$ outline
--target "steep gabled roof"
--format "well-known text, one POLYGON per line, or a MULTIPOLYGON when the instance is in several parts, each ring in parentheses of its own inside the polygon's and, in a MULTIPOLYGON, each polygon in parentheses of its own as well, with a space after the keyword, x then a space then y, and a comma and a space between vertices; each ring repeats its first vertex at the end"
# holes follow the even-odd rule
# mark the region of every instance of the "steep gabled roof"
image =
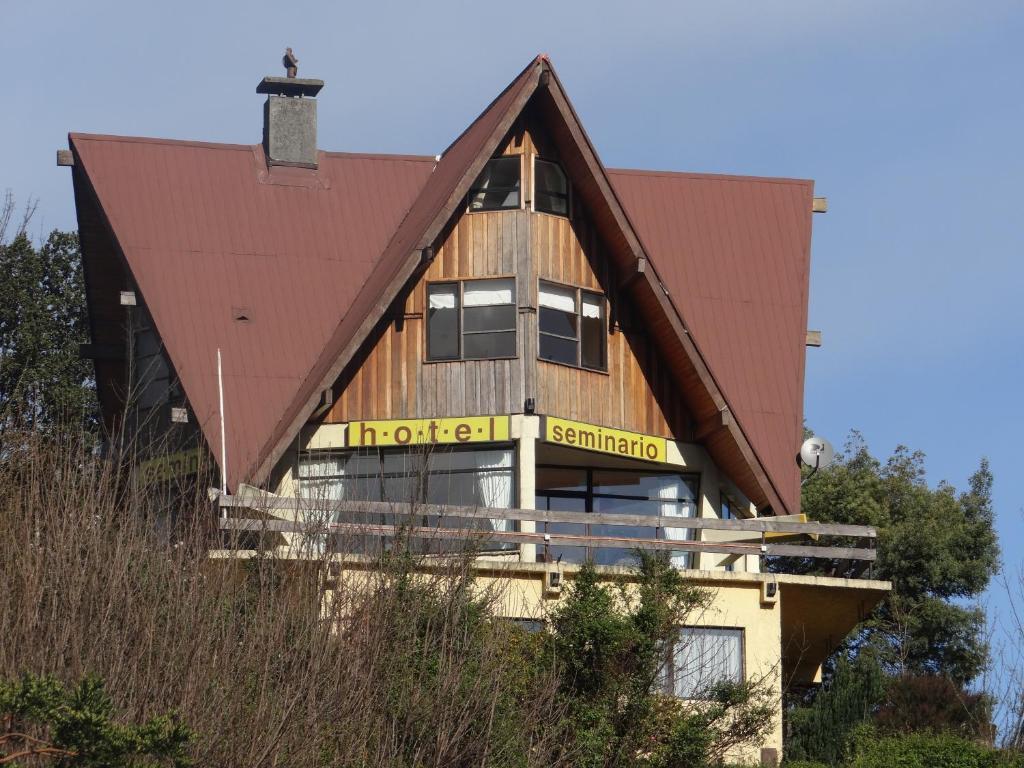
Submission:
MULTIPOLYGON (((78 199, 100 206, 129 271, 148 307, 206 439, 220 461, 216 350, 223 354, 229 483, 233 487, 249 474, 283 413, 291 406, 342 317, 358 300, 384 249, 436 165, 433 158, 321 153, 319 170, 266 168, 261 146, 234 146, 72 134, 70 140, 76 156, 76 185, 84 186, 78 199)), ((120 269, 118 253, 103 254, 108 270, 120 269)), ((105 297, 92 295, 91 306, 105 297)))
POLYGON ((89 182, 155 319, 211 447, 220 445, 212 423, 216 413, 215 348, 226 351, 230 483, 264 480, 346 364, 351 361, 412 277, 486 162, 530 101, 551 131, 563 161, 629 289, 660 343, 709 452, 754 502, 784 513, 798 510, 799 491, 793 454, 799 437, 810 213, 809 182, 724 182, 723 178, 668 174, 666 183, 636 172, 606 172, 547 60, 538 56, 434 163, 426 158, 390 158, 323 154, 320 170, 265 168, 261 148, 71 136, 77 157, 76 184, 89 182), (765 275, 779 268, 794 282, 779 286, 778 302, 764 295, 765 275), (232 319, 233 301, 252 310, 252 322, 240 325, 232 319), (716 311, 725 307, 735 314, 718 322, 716 311), (774 332, 765 332, 765 324, 780 323, 774 332))
POLYGON ((428 183, 423 188, 387 246, 374 271, 361 290, 356 303, 345 313, 304 383, 300 395, 282 415, 253 474, 254 482, 263 482, 316 406, 321 392, 331 386, 383 316, 422 261, 420 254, 433 243, 439 232, 468 192, 468 185, 477 177, 499 141, 508 131, 536 86, 544 63, 540 56, 532 61, 455 141, 443 154, 428 183))
POLYGON ((608 170, 611 180, 676 304, 685 309, 686 321, 737 418, 741 421, 753 447, 790 509, 799 508, 799 470, 793 456, 802 436, 803 395, 810 259, 810 224, 814 183, 802 180, 623 170, 608 170))

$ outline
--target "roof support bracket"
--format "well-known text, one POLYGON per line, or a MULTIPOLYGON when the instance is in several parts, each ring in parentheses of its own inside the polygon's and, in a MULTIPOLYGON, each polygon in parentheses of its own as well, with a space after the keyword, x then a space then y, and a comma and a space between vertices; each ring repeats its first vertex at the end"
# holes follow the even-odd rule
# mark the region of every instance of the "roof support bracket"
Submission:
POLYGON ((715 415, 697 424, 694 431, 694 441, 701 442, 720 430, 729 428, 733 421, 732 414, 728 407, 724 407, 715 415))

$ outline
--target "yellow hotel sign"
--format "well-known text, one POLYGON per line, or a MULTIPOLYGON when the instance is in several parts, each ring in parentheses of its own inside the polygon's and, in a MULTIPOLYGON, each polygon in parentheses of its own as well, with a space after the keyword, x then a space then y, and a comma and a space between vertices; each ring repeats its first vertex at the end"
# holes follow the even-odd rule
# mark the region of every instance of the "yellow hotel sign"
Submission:
POLYGON ((401 420, 356 421, 348 424, 346 432, 346 446, 351 447, 368 447, 443 444, 454 444, 505 441, 509 441, 509 416, 481 416, 401 420))
POLYGON ((663 438, 558 418, 545 416, 543 438, 547 442, 587 450, 625 457, 663 463, 667 461, 667 440, 663 438))

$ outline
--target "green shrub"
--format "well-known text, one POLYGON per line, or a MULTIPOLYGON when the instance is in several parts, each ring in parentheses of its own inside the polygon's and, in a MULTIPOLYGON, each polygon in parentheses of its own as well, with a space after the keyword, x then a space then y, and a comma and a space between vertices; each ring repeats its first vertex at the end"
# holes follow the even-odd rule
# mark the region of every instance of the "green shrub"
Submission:
POLYGON ((950 733, 916 733, 886 736, 879 736, 875 728, 863 727, 855 732, 850 742, 851 756, 848 764, 849 768, 1018 768, 1024 764, 1020 755, 1013 755, 985 746, 950 733))

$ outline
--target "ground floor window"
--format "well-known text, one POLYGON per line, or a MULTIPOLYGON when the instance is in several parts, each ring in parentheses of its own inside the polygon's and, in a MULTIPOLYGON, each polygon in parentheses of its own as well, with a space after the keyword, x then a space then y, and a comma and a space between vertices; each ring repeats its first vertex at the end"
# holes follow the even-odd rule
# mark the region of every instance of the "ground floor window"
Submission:
MULTIPOLYGON (((297 471, 300 494, 305 498, 329 501, 380 501, 402 503, 414 502, 445 505, 487 508, 510 508, 516 506, 514 452, 512 446, 489 446, 485 448, 474 447, 436 446, 419 449, 363 449, 352 451, 310 451, 300 454, 297 471)), ((459 527, 485 530, 512 531, 511 520, 462 520, 459 527)), ((363 515, 365 523, 394 524, 394 515, 363 515)), ((434 527, 438 521, 433 517, 424 515, 420 525, 434 527)), ((489 544, 488 548, 515 548, 514 544, 489 544)))
MULTIPOLYGON (((537 466, 536 507, 543 510, 686 517, 694 517, 698 488, 697 477, 674 473, 634 470, 592 469, 565 466, 537 466)), ((565 523, 549 523, 543 532, 590 536, 683 540, 692 539, 692 530, 680 528, 657 528, 641 525, 631 526, 565 523)), ((628 548, 607 548, 564 546, 548 546, 544 555, 552 561, 561 558, 563 562, 578 563, 588 559, 603 565, 635 565, 635 554, 628 548)), ((689 567, 689 553, 672 553, 673 564, 681 568, 689 567)))
POLYGON ((744 677, 743 650, 743 628, 693 627, 684 627, 679 630, 678 638, 671 650, 661 679, 661 687, 667 693, 683 699, 695 699, 704 698, 713 686, 721 682, 743 683, 744 677))

